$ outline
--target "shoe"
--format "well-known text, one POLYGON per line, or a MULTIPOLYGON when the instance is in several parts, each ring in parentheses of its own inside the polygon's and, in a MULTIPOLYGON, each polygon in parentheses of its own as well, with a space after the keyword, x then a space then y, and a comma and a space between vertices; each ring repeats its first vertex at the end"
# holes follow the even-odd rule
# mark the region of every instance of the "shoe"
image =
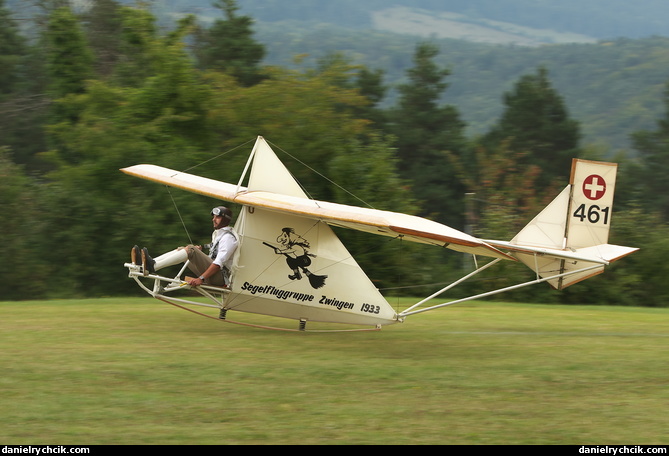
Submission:
POLYGON ((302 277, 299 271, 293 271, 296 273, 293 275, 288 275, 288 278, 291 280, 301 280, 302 277))
POLYGON ((131 250, 131 261, 133 265, 141 265, 141 252, 138 246, 136 244, 131 250))
POLYGON ((141 252, 142 259, 142 263, 144 275, 148 275, 150 273, 155 275, 155 262, 149 254, 148 250, 145 246, 141 252))

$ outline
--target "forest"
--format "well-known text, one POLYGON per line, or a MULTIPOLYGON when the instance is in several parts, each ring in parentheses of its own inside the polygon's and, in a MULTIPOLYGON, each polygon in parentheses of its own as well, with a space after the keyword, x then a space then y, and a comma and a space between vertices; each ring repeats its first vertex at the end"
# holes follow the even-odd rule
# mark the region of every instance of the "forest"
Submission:
MULTIPOLYGON (((663 110, 649 127, 631 133, 631 150, 610 154, 583 142, 583 125, 574 117, 548 66, 528 68, 498 96, 502 104, 496 119, 472 135, 458 106, 443 101, 451 88, 452 69, 440 62, 440 47, 429 41, 414 41, 411 60, 397 83, 388 86, 383 69, 360 63, 334 46, 311 65, 268 64, 267 47, 254 31, 254 18, 241 12, 235 0, 216 1, 219 18, 204 24, 191 15, 179 16, 167 31, 151 9, 109 0, 96 0, 83 12, 63 0, 38 0, 29 37, 4 0, 0 0, 0 231, 3 237, 0 299, 9 300, 138 295, 122 266, 135 243, 161 252, 209 235, 209 210, 218 202, 126 177, 119 169, 136 163, 151 163, 236 183, 255 137, 262 134, 314 198, 421 215, 486 238, 509 239, 566 185, 572 157, 619 162, 619 171, 611 243, 638 247, 642 250, 608 268, 605 274, 557 293, 540 286, 504 295, 504 299, 538 302, 667 307, 669 290, 663 279, 668 242, 669 195, 665 178, 669 163, 669 75, 663 75, 663 110)), ((342 230, 340 237, 384 293, 415 295, 427 287, 459 275, 467 258, 420 246, 405 246, 342 230)), ((501 273, 486 275, 469 286, 504 285, 509 277, 528 273, 510 263, 501 273)))

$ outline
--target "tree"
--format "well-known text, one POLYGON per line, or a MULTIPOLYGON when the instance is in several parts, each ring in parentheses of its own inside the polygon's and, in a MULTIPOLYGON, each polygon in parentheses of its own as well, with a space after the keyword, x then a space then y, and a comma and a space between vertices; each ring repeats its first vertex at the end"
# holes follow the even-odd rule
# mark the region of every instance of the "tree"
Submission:
POLYGON ((151 12, 143 8, 133 8, 125 7, 120 9, 121 21, 121 32, 119 48, 121 54, 118 62, 114 69, 113 76, 114 83, 125 86, 138 86, 144 83, 148 77, 158 72, 157 63, 161 60, 157 54, 160 50, 157 44, 158 29, 155 23, 155 18, 151 12))
MULTIPOLYGON (((142 162, 154 163, 175 169, 183 169, 203 160, 211 137, 207 116, 211 95, 185 50, 182 38, 189 29, 186 23, 167 36, 157 36, 146 11, 124 7, 124 37, 142 45, 134 47, 123 44, 121 49, 131 49, 133 62, 122 56, 129 65, 145 61, 143 79, 118 77, 107 80, 88 80, 80 93, 68 95, 59 101, 64 109, 76 109, 79 116, 63 119, 49 127, 56 146, 51 154, 59 164, 48 176, 48 205, 59 209, 48 214, 49 225, 59 228, 51 236, 52 247, 44 254, 45 259, 69 272, 53 286, 76 295, 95 295, 137 291, 130 282, 119 285, 118 267, 127 261, 132 243, 143 243, 157 250, 168 249, 188 241, 170 196, 165 188, 129 178, 119 172, 119 168, 142 162)), ((173 196, 187 225, 205 229, 212 202, 199 199, 186 206, 183 192, 174 191, 173 196)))
POLYGON ((81 26, 71 10, 65 6, 53 11, 50 16, 46 32, 47 58, 47 70, 49 78, 48 93, 52 99, 58 99, 70 94, 79 94, 85 92, 85 82, 93 76, 92 68, 93 58, 81 26))
MULTIPOLYGON (((314 71, 289 70, 278 68, 272 69, 269 78, 257 85, 243 89, 231 82, 229 76, 219 73, 208 73, 210 84, 214 91, 210 114, 213 129, 227 134, 222 135, 221 147, 225 149, 241 144, 261 134, 270 142, 279 146, 276 150, 311 196, 320 199, 329 199, 333 197, 331 183, 318 174, 327 175, 330 161, 348 147, 353 137, 364 141, 369 122, 358 118, 353 114, 355 110, 365 105, 366 101, 356 89, 343 87, 333 82, 345 77, 334 74, 336 68, 330 67, 327 75, 314 71)), ((243 161, 237 173, 237 179, 243 167, 243 161)), ((345 71, 345 67, 341 67, 336 71, 345 71)))
POLYGON ((0 0, 0 102, 4 101, 7 95, 13 93, 20 78, 19 66, 26 51, 25 47, 26 45, 24 38, 20 35, 18 28, 10 13, 5 7, 5 0, 0 0))
POLYGON ((568 176, 572 158, 579 156, 580 128, 578 122, 570 118, 562 97, 551 87, 546 68, 540 67, 535 74, 525 75, 516 84, 513 90, 504 95, 505 110, 498 122, 486 136, 485 143, 490 147, 506 142, 509 149, 518 152, 527 152, 525 164, 538 166, 542 171, 543 176, 539 184, 543 187, 550 184, 557 178, 563 179, 568 176))
MULTIPOLYGON (((560 188, 550 188, 542 192, 537 191, 537 182, 542 173, 538 166, 524 164, 527 153, 511 151, 506 141, 497 147, 490 148, 474 140, 472 159, 468 160, 452 156, 452 165, 457 171, 459 178, 466 186, 468 206, 468 232, 483 239, 510 240, 559 193, 560 188)), ((531 279, 532 272, 520 263, 505 261, 482 273, 477 280, 464 284, 461 291, 469 290, 469 294, 481 293, 481 287, 491 290, 519 284, 519 278, 527 277, 531 279)), ((546 299, 555 301, 557 297, 535 287, 528 287, 504 293, 504 299, 516 299, 522 302, 537 301, 546 299)), ((466 258, 469 266, 474 267, 470 259, 466 258)), ((486 262, 491 259, 480 259, 486 262)))
MULTIPOLYGON (((416 204, 409 188, 399 175, 390 140, 377 134, 371 134, 364 143, 357 140, 350 141, 350 146, 331 160, 329 166, 330 176, 335 183, 333 198, 338 203, 369 207, 403 213, 413 213, 416 209, 416 204)), ((343 242, 350 251, 355 252, 355 259, 380 289, 385 289, 411 286, 410 293, 416 293, 416 286, 432 283, 437 280, 441 280, 438 255, 444 253, 437 249, 383 236, 376 236, 351 230, 340 230, 338 234, 343 242)), ((393 294, 401 294, 397 290, 393 294)))
POLYGON ((649 212, 658 212, 664 221, 669 221, 669 187, 667 183, 667 176, 669 172, 669 83, 667 83, 664 94, 665 116, 657 121, 657 128, 652 131, 645 130, 636 132, 632 136, 634 147, 638 153, 638 163, 633 169, 633 180, 638 199, 649 212))
POLYGON ((365 103, 354 107, 348 106, 353 116, 372 122, 374 127, 380 130, 384 130, 386 122, 385 114, 379 106, 386 94, 387 88, 383 84, 383 70, 371 70, 363 65, 351 63, 351 59, 338 52, 329 54, 318 60, 317 73, 320 77, 327 78, 332 84, 343 88, 355 90, 365 99, 365 103))
MULTIPOLYGON (((81 107, 75 103, 67 102, 67 97, 74 96, 84 93, 86 89, 86 83, 93 75, 92 67, 93 63, 92 53, 88 47, 83 31, 76 17, 68 7, 58 7, 51 12, 43 39, 46 44, 46 58, 47 82, 46 93, 51 101, 49 108, 49 128, 65 123, 78 121, 80 114, 81 107)), ((77 161, 80 157, 70 148, 66 147, 64 143, 58 141, 53 131, 47 130, 47 143, 52 150, 58 149, 59 158, 66 161, 77 161)))
POLYGON ((439 51, 436 46, 428 43, 422 43, 417 46, 414 56, 414 67, 407 71, 409 82, 399 87, 400 96, 399 105, 392 111, 389 131, 397 137, 397 151, 400 162, 399 168, 403 177, 412 183, 414 194, 423 206, 423 215, 434 218, 439 221, 456 226, 462 226, 464 208, 463 203, 464 189, 454 178, 454 174, 450 168, 446 151, 459 155, 466 153, 465 124, 461 120, 455 107, 447 105, 443 106, 438 104, 443 92, 449 86, 444 80, 451 72, 447 69, 440 68, 434 61, 439 51))
POLYGON ((236 78, 241 85, 247 87, 257 84, 266 77, 258 66, 265 54, 265 47, 253 39, 252 18, 248 16, 240 16, 236 14, 238 7, 235 0, 218 0, 213 5, 222 10, 225 15, 225 20, 217 19, 209 29, 200 28, 195 35, 195 55, 197 56, 200 68, 226 72, 236 78))
POLYGON ((5 300, 30 298, 34 299, 42 297, 46 294, 49 274, 52 270, 44 261, 45 240, 49 237, 48 226, 43 219, 50 209, 40 204, 38 187, 24 173, 23 169, 10 161, 8 148, 0 147, 0 220, 0 235, 3 240, 1 251, 0 273, 3 278, 0 288, 0 296, 5 300))
POLYGON ((49 102, 43 93, 43 59, 40 58, 37 46, 33 46, 19 33, 19 28, 9 12, 4 6, 4 0, 0 0, 0 146, 8 146, 14 162, 26 165, 28 173, 39 169, 41 164, 35 155, 44 150, 43 120, 49 102))
POLYGON ((97 73, 104 77, 111 74, 120 56, 121 24, 120 4, 114 0, 95 0, 92 5, 83 15, 83 20, 87 38, 95 57, 95 68, 97 73))

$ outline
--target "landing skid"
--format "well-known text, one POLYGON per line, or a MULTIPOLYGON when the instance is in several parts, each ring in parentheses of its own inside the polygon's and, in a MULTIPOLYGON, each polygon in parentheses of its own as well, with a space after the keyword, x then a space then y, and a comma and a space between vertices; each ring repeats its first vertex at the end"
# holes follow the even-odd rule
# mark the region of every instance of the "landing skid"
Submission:
MULTIPOLYGON (((376 331, 380 330, 382 326, 376 326, 371 328, 306 330, 307 320, 299 320, 299 327, 295 329, 275 327, 230 320, 227 314, 231 309, 225 307, 226 298, 232 291, 228 288, 205 285, 191 287, 186 279, 182 278, 188 265, 187 261, 175 278, 171 278, 155 274, 144 275, 141 266, 131 263, 126 263, 125 267, 129 268, 129 277, 133 278, 143 290, 153 297, 166 303, 201 316, 222 322, 263 329, 291 332, 349 332, 376 331), (191 299, 180 298, 172 295, 175 291, 194 291, 209 301, 202 302, 191 299), (195 306, 219 310, 218 316, 213 316, 191 308, 195 306)), ((501 261, 501 259, 495 259, 436 292, 401 312, 397 314, 397 321, 403 321, 408 316, 413 315, 464 302, 483 298, 508 291, 560 278, 595 270, 602 267, 598 264, 563 273, 559 273, 546 277, 542 277, 537 273, 536 279, 515 285, 498 289, 475 295, 421 308, 424 304, 501 261)))
POLYGON ((226 323, 261 329, 289 332, 360 332, 379 331, 381 327, 346 329, 327 329, 319 330, 306 328, 307 320, 300 320, 298 329, 285 328, 263 325, 232 320, 227 317, 230 309, 224 308, 227 295, 232 291, 228 288, 205 285, 191 287, 186 279, 182 277, 188 265, 188 261, 174 278, 153 274, 144 275, 141 266, 128 262, 124 266, 128 268, 130 277, 146 292, 153 297, 168 304, 203 317, 226 323), (207 299, 210 303, 176 297, 169 293, 187 290, 196 292, 207 299), (219 310, 217 317, 194 309, 193 306, 219 310))

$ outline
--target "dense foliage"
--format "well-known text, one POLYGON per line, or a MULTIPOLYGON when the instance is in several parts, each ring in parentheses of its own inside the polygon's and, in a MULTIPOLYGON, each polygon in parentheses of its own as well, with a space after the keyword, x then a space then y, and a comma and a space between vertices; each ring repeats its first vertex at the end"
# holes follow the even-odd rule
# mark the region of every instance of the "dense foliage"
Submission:
MULTIPOLYGON (((209 235, 208 211, 215 201, 124 176, 118 169, 144 161, 235 183, 256 135, 267 137, 303 186, 316 198, 424 215, 484 237, 510 239, 564 184, 571 157, 604 158, 582 142, 581 124, 571 116, 569 102, 552 83, 550 68, 542 66, 527 72, 500 95, 504 103, 498 119, 481 135, 469 137, 457 106, 441 102, 451 88, 452 71, 438 62, 439 47, 431 43, 417 43, 393 103, 384 103, 389 87, 384 84, 383 71, 357 64, 341 53, 331 52, 312 66, 262 66, 263 47, 253 34, 253 19, 240 13, 234 0, 218 2, 222 18, 207 26, 186 15, 167 32, 161 32, 153 13, 140 7, 123 6, 113 0, 97 0, 94 7, 79 15, 62 1, 44 2, 38 37, 26 39, 0 0, 0 47, 3 51, 0 79, 0 215, 3 238, 1 299, 138 294, 133 282, 125 279, 122 267, 135 243, 160 251, 209 235), (478 211, 464 210, 474 200, 478 211)), ((540 287, 510 295, 514 299, 575 303, 666 306, 669 292, 659 269, 668 250, 666 188, 661 171, 669 166, 669 103, 655 130, 639 130, 634 137, 635 153, 620 157, 619 189, 611 242, 643 248, 599 277, 555 294, 540 287)), ((378 285, 410 294, 424 291, 409 287, 437 282, 460 275, 465 257, 415 245, 399 245, 353 232, 341 232, 342 239, 378 285)), ((484 285, 505 283, 504 274, 526 274, 507 264, 501 275, 483 276, 484 285)))

